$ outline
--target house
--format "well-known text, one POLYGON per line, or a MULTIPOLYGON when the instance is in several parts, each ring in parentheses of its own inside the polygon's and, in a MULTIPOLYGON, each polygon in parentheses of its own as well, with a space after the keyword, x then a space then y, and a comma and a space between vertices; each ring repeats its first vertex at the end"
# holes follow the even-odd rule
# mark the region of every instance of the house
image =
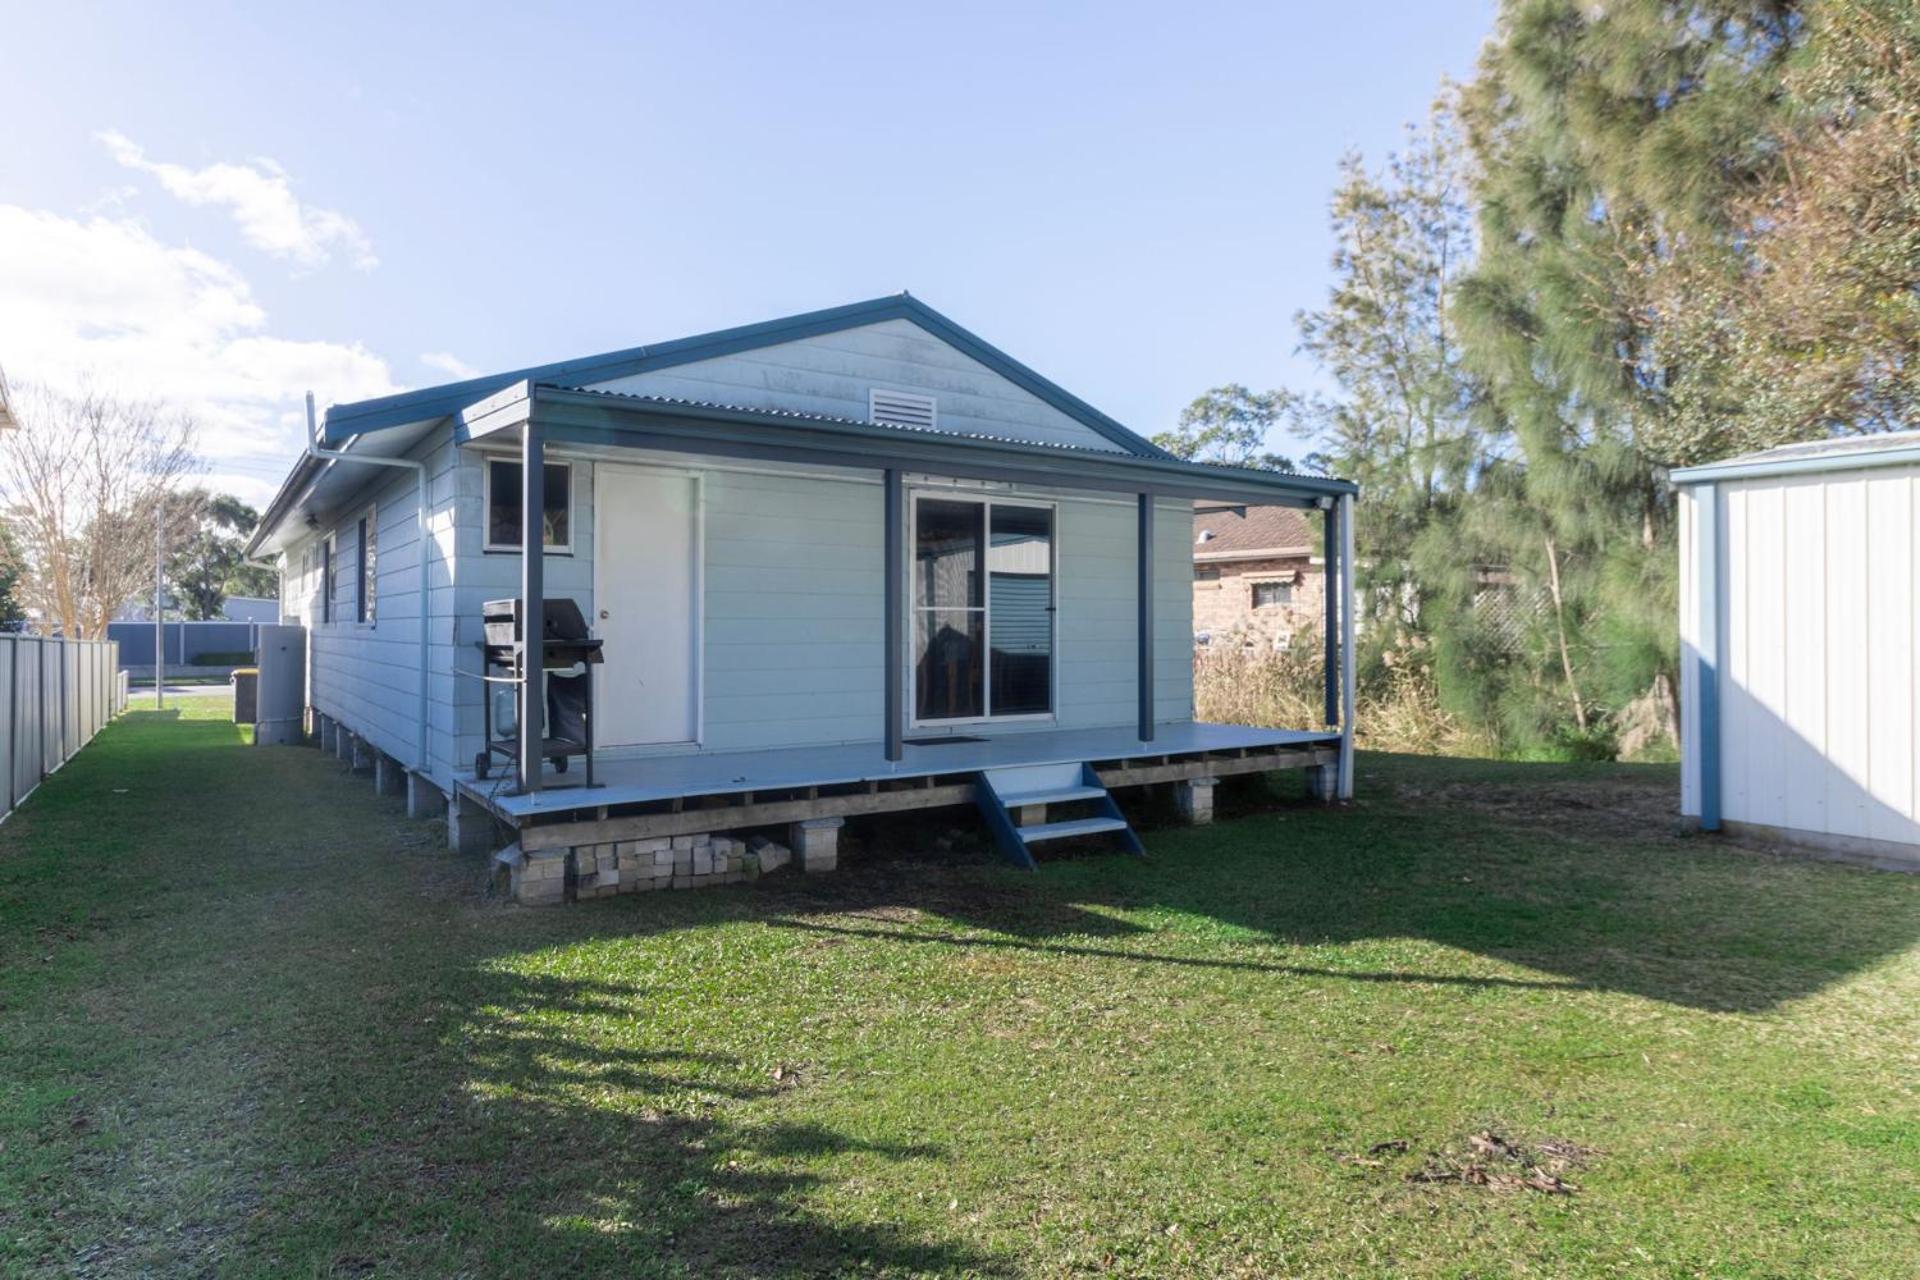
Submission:
POLYGON ((1920 431, 1798 444, 1671 473, 1680 501, 1680 580, 1682 811, 1706 830, 1724 830, 1877 865, 1920 871, 1920 680, 1914 636, 1920 621, 1920 504, 1920 431))
POLYGON ((1289 649, 1298 639, 1317 646, 1326 609, 1320 522, 1299 508, 1272 506, 1231 506, 1197 502, 1193 517, 1193 633, 1196 646, 1246 645, 1267 649, 1289 649))
POLYGON ((283 620, 308 627, 310 704, 321 743, 370 765, 381 785, 405 789, 416 814, 446 809, 453 844, 501 850, 517 897, 536 901, 730 877, 743 871, 741 833, 785 830, 805 865, 830 867, 844 818, 907 808, 975 804, 1006 855, 1023 866, 1046 840, 1098 833, 1137 845, 1109 795, 1113 787, 1173 782, 1196 819, 1207 816, 1212 780, 1227 773, 1300 766, 1327 797, 1351 794, 1351 733, 1195 724, 1192 713, 1190 523, 1195 500, 1349 511, 1356 487, 1343 481, 1183 463, 909 295, 902 295, 330 408, 248 546, 281 567, 283 620), (552 600, 569 600, 591 624, 605 661, 590 668, 594 780, 542 758, 542 738, 528 734, 514 759, 487 770, 484 697, 499 724, 543 721, 543 683, 482 678, 483 603, 517 597, 526 634, 540 635, 552 600))

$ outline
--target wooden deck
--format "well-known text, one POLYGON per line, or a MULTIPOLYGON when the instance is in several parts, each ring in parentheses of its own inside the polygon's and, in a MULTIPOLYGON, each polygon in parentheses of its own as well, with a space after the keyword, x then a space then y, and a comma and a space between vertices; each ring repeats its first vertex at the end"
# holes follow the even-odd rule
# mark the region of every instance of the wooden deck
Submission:
POLYGON ((1153 742, 1141 742, 1131 727, 1026 732, 973 741, 907 744, 902 761, 887 762, 880 741, 820 747, 598 759, 594 789, 579 786, 578 760, 567 775, 547 775, 553 786, 534 795, 510 794, 511 780, 457 775, 458 791, 519 830, 523 847, 558 846, 587 838, 626 839, 972 802, 972 774, 1019 765, 1093 762, 1108 787, 1336 763, 1338 733, 1189 723, 1158 726, 1153 742))

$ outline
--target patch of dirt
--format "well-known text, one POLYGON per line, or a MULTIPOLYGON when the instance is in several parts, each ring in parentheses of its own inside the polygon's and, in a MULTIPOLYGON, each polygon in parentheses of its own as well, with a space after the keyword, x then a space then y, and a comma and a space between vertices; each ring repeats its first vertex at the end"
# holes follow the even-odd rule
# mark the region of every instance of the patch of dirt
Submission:
POLYGON ((1550 1195, 1571 1195, 1580 1192, 1580 1185, 1567 1180, 1565 1174, 1587 1166, 1600 1151, 1562 1139, 1549 1138, 1530 1143, 1513 1140, 1484 1129, 1465 1139, 1464 1152, 1454 1148, 1433 1154, 1421 1168, 1406 1175, 1406 1181, 1417 1184, 1454 1183, 1500 1191, 1527 1190, 1550 1195))
POLYGON ((1606 839, 1677 842, 1687 837, 1678 809, 1678 789, 1666 781, 1611 780, 1510 785, 1461 782, 1396 787, 1395 800, 1416 802, 1421 806, 1475 812, 1503 822, 1606 839))

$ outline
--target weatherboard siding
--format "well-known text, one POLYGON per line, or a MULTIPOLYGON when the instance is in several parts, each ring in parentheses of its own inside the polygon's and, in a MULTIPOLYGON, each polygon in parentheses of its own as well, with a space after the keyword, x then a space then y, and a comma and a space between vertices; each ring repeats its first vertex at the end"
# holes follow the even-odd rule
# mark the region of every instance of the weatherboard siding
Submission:
POLYGON ((919 392, 935 396, 941 429, 980 433, 1045 444, 1063 444, 1110 452, 1125 452, 1120 446, 907 319, 890 320, 593 384, 599 390, 687 399, 746 407, 868 420, 871 388, 919 392))
MULTIPOLYGON (((306 625, 309 635, 309 701, 316 710, 342 723, 377 749, 411 767, 419 761, 418 720, 420 613, 416 474, 409 470, 364 467, 371 474, 367 485, 309 536, 287 550, 284 618, 306 625), (373 623, 357 621, 354 566, 358 550, 358 520, 371 503, 376 516, 376 544, 373 623), (305 557, 331 533, 336 556, 330 584, 305 557), (323 596, 331 594, 331 621, 323 621, 323 596)), ((411 455, 430 463, 429 586, 436 601, 451 582, 454 566, 448 556, 451 515, 448 504, 458 459, 451 445, 442 440, 425 442, 411 455)), ((431 600, 426 634, 432 642, 445 633, 445 621, 431 600)))
MULTIPOLYGON (((883 536, 880 486, 870 477, 693 466, 702 481, 702 737, 699 745, 651 748, 662 753, 873 741, 883 731, 883 536)), ((313 536, 289 549, 287 619, 309 625, 311 705, 411 768, 416 764, 418 606, 413 473, 396 470, 378 476, 313 536), (372 626, 353 621, 352 573, 355 521, 370 499, 378 509, 377 608, 372 626), (333 622, 321 623, 317 574, 299 574, 302 552, 331 530, 337 539, 333 622)), ((445 790, 481 749, 480 612, 484 601, 519 594, 520 556, 484 550, 484 450, 452 447, 443 432, 424 443, 415 456, 430 457, 429 776, 445 790)), ((994 492, 1057 502, 1058 579, 1057 714, 1051 719, 991 723, 969 734, 1131 725, 1137 713, 1135 511, 1125 497, 994 492)), ((1162 501, 1156 526, 1156 717, 1163 722, 1192 718, 1190 503, 1162 501)), ((595 545, 595 470, 602 465, 647 465, 645 453, 629 464, 574 459, 572 551, 547 555, 547 592, 572 598, 593 619, 595 553, 619 554, 595 545)), ((598 669, 599 698, 619 696, 621 673, 611 663, 598 669)))

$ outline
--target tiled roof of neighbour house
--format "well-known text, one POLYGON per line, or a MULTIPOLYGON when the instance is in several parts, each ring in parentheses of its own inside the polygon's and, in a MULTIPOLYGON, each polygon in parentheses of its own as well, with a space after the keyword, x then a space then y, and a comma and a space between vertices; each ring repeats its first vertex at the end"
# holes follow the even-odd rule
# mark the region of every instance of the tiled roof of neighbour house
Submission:
POLYGON ((1319 539, 1305 512, 1296 508, 1272 506, 1250 506, 1243 509, 1219 510, 1216 504, 1199 503, 1194 519, 1194 554, 1201 559, 1216 556, 1248 557, 1257 554, 1311 554, 1318 550, 1319 539))

